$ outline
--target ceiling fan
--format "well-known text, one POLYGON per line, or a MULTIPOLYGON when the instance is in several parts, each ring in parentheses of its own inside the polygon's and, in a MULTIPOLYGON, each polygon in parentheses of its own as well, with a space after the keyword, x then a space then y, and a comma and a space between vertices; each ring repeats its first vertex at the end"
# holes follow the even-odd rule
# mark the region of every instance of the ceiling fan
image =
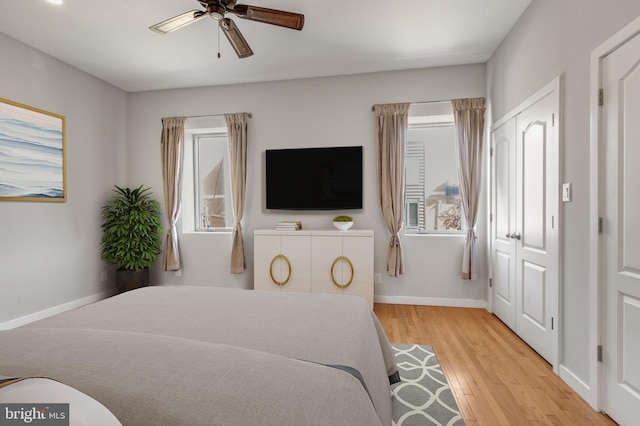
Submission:
POLYGON ((230 13, 240 18, 297 30, 302 30, 304 23, 304 15, 296 13, 259 7, 250 5, 236 4, 238 0, 197 0, 207 10, 192 10, 158 23, 149 27, 153 31, 164 34, 174 31, 203 18, 209 16, 219 22, 219 28, 223 31, 239 58, 243 58, 253 55, 253 52, 233 20, 225 17, 225 13, 230 13))

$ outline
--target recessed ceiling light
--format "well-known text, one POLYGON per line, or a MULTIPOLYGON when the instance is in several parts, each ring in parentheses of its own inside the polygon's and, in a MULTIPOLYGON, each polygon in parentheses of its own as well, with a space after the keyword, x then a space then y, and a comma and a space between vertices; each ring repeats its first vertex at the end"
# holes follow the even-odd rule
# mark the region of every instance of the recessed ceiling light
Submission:
POLYGON ((59 5, 63 3, 63 0, 46 0, 50 3, 54 4, 59 5))

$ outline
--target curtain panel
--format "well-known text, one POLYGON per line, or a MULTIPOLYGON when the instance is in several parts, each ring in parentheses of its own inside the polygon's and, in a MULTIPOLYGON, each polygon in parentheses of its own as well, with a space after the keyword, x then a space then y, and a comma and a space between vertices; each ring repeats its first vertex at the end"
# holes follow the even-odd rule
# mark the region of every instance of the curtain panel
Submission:
POLYGON ((402 246, 398 234, 404 223, 405 164, 406 138, 407 140, 409 103, 401 103, 397 104, 373 105, 376 118, 376 150, 377 180, 380 205, 385 222, 391 234, 387 258, 387 271, 389 276, 396 276, 404 274, 404 260, 402 246))
POLYGON ((458 171, 462 209, 467 225, 466 238, 463 256, 461 277, 466 280, 477 280, 479 276, 479 266, 476 242, 476 226, 481 184, 485 104, 485 98, 474 98, 472 99, 458 99, 452 100, 454 115, 455 135, 458 154, 458 171))
POLYGON ((233 274, 239 274, 243 273, 246 267, 243 245, 243 239, 241 221, 243 214, 245 202, 246 189, 247 139, 247 123, 250 116, 248 113, 236 113, 232 114, 225 114, 228 136, 228 141, 231 197, 234 220, 232 235, 232 245, 230 265, 230 272, 233 274))
POLYGON ((171 117, 162 119, 161 152, 161 157, 164 197, 165 211, 169 225, 165 241, 163 259, 163 271, 175 271, 181 268, 176 225, 181 209, 184 147, 184 125, 187 117, 171 117))

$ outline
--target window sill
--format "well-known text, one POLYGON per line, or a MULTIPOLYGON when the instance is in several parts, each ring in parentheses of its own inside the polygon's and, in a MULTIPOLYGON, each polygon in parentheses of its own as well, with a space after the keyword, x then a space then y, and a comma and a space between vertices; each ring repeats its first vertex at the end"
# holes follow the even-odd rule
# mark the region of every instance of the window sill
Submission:
POLYGON ((417 231, 415 232, 405 232, 404 235, 410 237, 421 237, 425 236, 434 237, 465 237, 467 233, 463 232, 431 232, 423 231, 421 232, 417 231))
POLYGON ((225 235, 232 234, 232 229, 230 228, 224 228, 226 229, 221 229, 201 231, 192 230, 188 231, 184 231, 183 230, 182 235, 225 235))

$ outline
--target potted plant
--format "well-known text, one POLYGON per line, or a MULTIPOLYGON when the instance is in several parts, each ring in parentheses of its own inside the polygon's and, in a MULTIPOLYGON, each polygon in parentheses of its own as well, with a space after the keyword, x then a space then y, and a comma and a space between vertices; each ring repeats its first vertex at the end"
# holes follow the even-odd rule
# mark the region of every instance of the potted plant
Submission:
POLYGON ((345 215, 340 215, 333 218, 333 223, 336 228, 340 230, 345 231, 349 229, 353 224, 353 220, 352 217, 345 215))
POLYGON ((160 221, 160 206, 158 201, 150 198, 149 188, 145 188, 141 185, 135 189, 115 187, 116 194, 102 209, 102 218, 101 259, 116 266, 116 287, 120 293, 136 288, 148 285, 149 279, 149 268, 153 263, 162 250, 161 236, 162 228, 160 221))

